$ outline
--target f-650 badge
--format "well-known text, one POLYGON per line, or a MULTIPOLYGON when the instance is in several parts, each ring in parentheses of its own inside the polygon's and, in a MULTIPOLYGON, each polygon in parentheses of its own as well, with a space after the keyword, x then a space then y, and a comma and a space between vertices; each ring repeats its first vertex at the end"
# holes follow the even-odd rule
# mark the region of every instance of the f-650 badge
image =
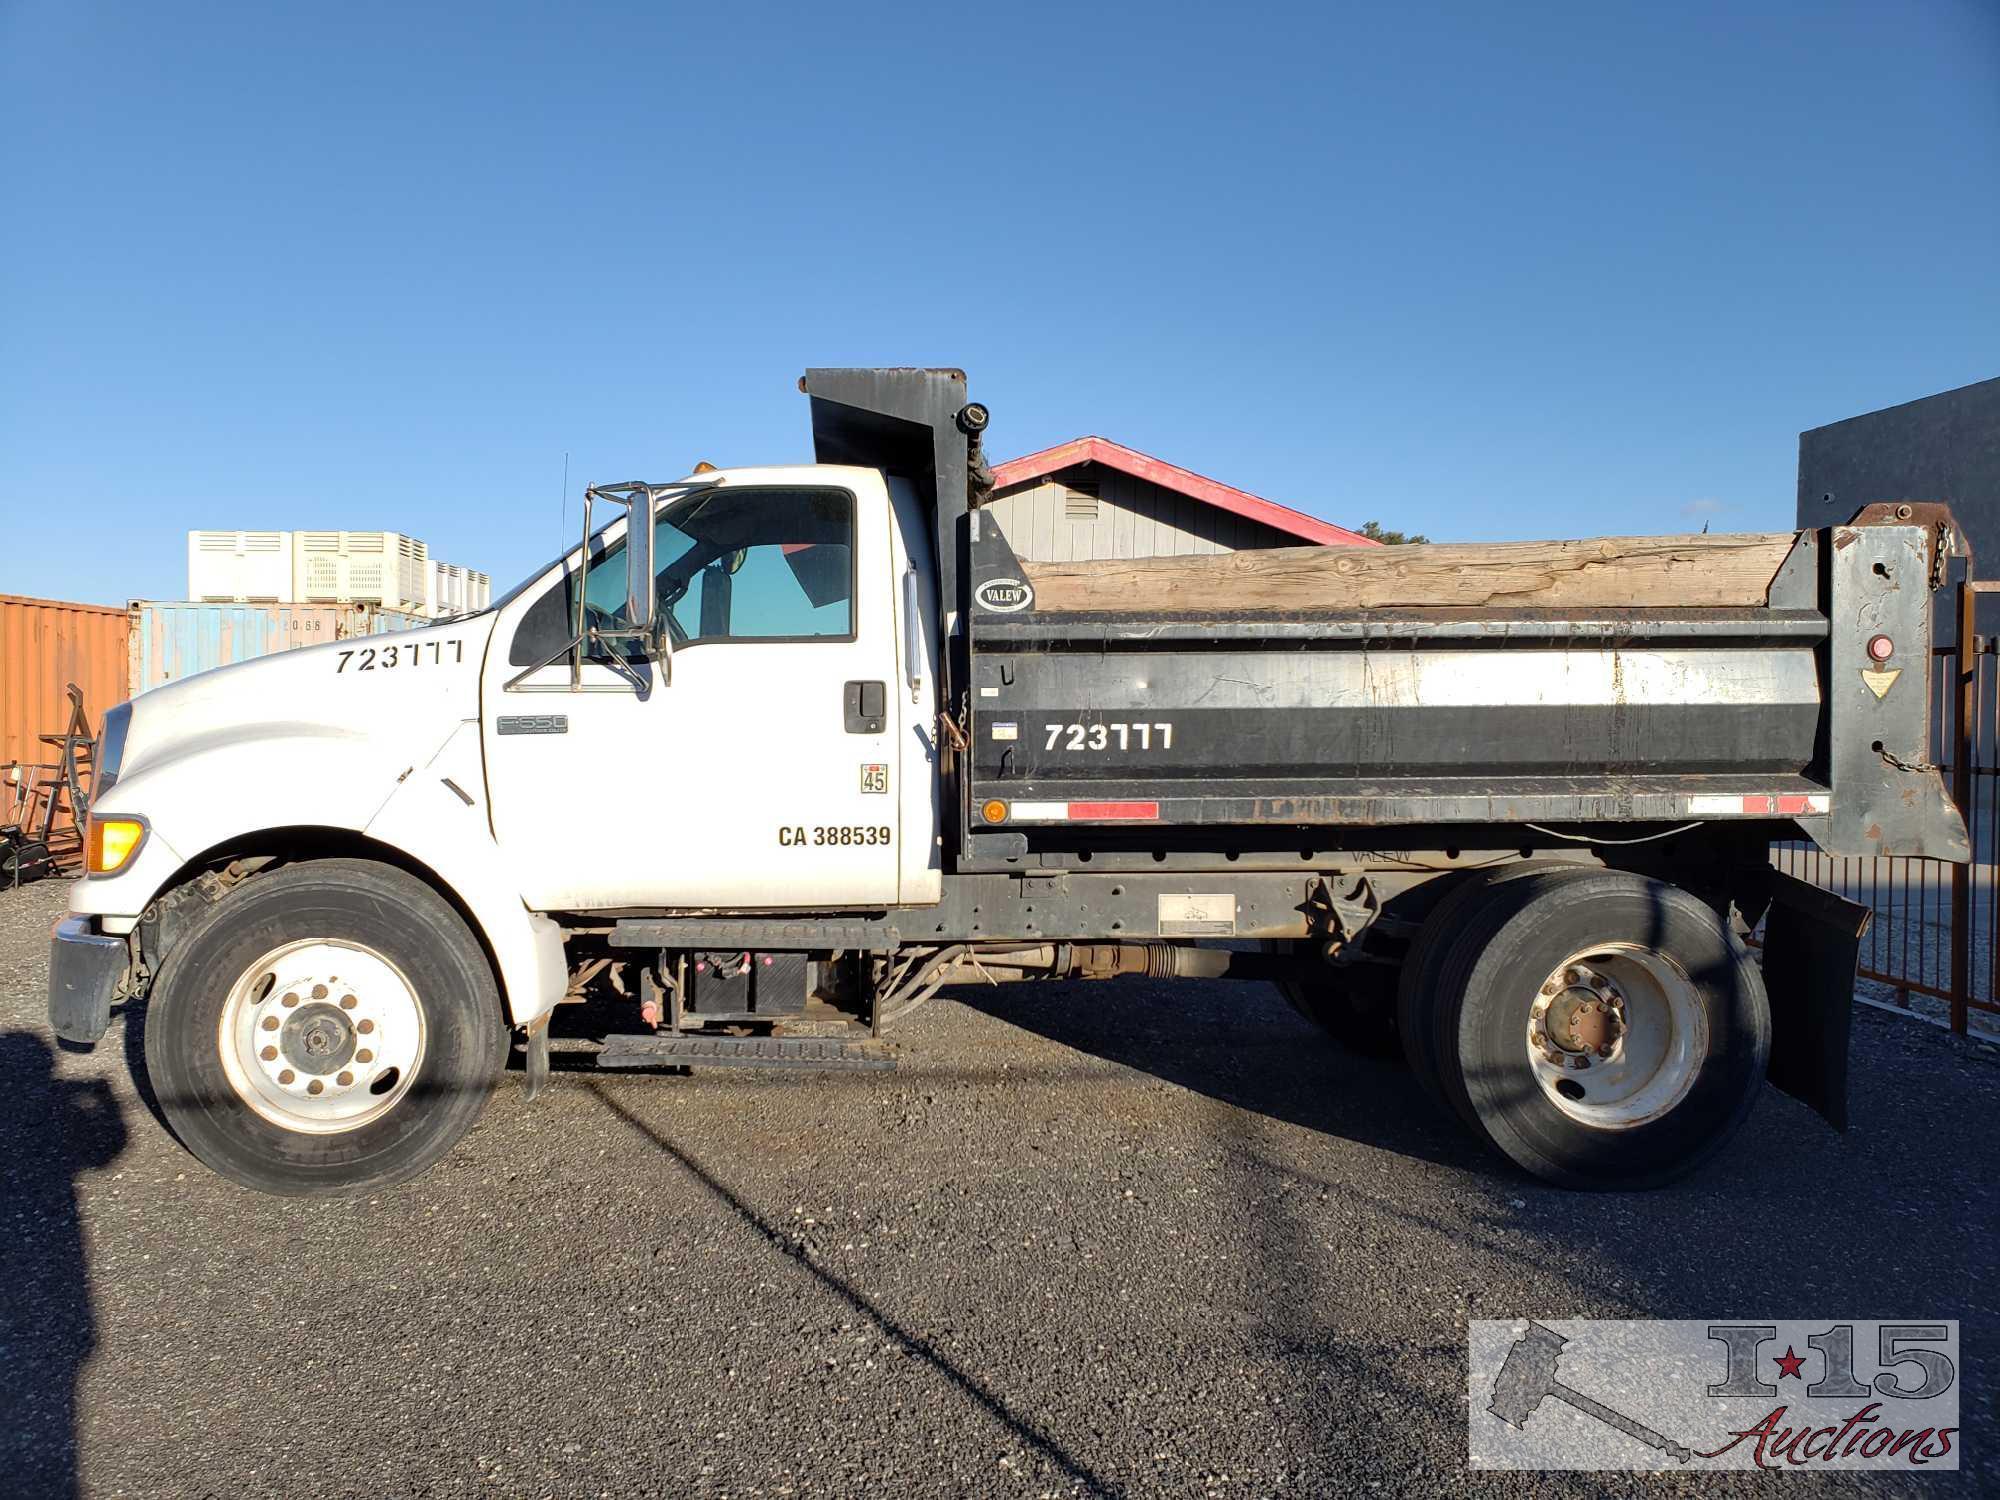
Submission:
POLYGON ((1033 602, 1033 590, 1025 581, 1014 579, 993 579, 980 584, 975 591, 975 599, 980 606, 993 612, 1018 612, 1031 606, 1033 602))

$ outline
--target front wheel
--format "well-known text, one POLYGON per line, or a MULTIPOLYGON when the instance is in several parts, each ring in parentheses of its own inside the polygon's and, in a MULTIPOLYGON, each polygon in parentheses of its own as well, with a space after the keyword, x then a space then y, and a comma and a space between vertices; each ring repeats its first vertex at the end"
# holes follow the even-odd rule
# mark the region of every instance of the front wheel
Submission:
POLYGON ((1698 897, 1660 880, 1604 870, 1589 874, 1545 874, 1497 885, 1475 907, 1441 966, 1430 1017, 1440 1085, 1449 1102, 1496 1147, 1531 1173, 1565 1186, 1615 1189, 1652 1187, 1683 1175, 1720 1150, 1748 1115, 1765 1078, 1771 1023, 1761 975, 1722 917, 1698 897))
POLYGON ((357 1192, 408 1179, 441 1157, 471 1128, 504 1061, 507 1041, 495 979, 481 947, 456 911, 430 887, 400 869, 364 861, 340 859, 300 863, 252 880, 211 909, 169 954, 153 987, 145 1025, 146 1064, 166 1123, 195 1156, 226 1177, 260 1191, 294 1195, 357 1192))

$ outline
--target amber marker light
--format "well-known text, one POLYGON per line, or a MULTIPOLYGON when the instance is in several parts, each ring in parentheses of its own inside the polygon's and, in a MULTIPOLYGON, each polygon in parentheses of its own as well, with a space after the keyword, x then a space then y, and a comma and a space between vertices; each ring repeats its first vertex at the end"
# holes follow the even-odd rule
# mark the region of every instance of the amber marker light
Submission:
POLYGON ((985 821, 990 824, 997 824, 1005 821, 1008 809, 1006 802, 997 799, 987 801, 983 806, 982 815, 985 821))
POLYGON ((144 823, 133 818, 91 818, 87 843, 87 871, 93 874, 109 874, 121 869, 130 859, 143 841, 146 831, 144 823))

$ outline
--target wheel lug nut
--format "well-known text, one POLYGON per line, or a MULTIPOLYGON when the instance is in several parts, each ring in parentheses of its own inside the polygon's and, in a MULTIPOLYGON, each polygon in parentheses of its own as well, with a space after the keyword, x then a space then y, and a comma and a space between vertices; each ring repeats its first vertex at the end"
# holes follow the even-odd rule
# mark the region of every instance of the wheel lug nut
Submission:
POLYGON ((357 1031, 363 1034, 371 1033, 374 1029, 374 1022, 370 1019, 362 1019, 357 1026, 357 1031))
POLYGON ((348 1071, 343 1071, 337 1075, 337 1083, 344 1087, 352 1084, 354 1075, 348 1071))
POLYGON ((299 997, 297 993, 293 992, 288 992, 283 997, 281 1002, 284 1007, 291 1007, 296 1006, 299 1002, 299 997))
POLYGON ((278 1082, 283 1085, 289 1085, 294 1082, 296 1076, 293 1071, 289 1069, 285 1069, 278 1074, 278 1082))
POLYGON ((280 1023, 278 1018, 274 1015, 265 1017, 261 1024, 263 1029, 269 1031, 274 1031, 279 1029, 280 1023))
POLYGON ((343 995, 340 1001, 341 1008, 350 1010, 354 1009, 358 1003, 357 998, 353 994, 343 995))
POLYGON ((276 1060, 278 1056, 278 1048, 271 1046, 267 1046, 261 1050, 260 1056, 265 1060, 268 1061, 276 1060))
POLYGON ((312 998, 317 999, 324 999, 328 993, 328 989, 326 985, 322 984, 316 984, 312 989, 312 998))
POLYGON ((323 1092, 324 1084, 321 1079, 315 1078, 308 1083, 307 1088, 308 1094, 317 1095, 323 1092))
POLYGON ((357 1061, 364 1064, 371 1062, 373 1059, 373 1054, 371 1050, 364 1048, 357 1051, 355 1055, 357 1061))

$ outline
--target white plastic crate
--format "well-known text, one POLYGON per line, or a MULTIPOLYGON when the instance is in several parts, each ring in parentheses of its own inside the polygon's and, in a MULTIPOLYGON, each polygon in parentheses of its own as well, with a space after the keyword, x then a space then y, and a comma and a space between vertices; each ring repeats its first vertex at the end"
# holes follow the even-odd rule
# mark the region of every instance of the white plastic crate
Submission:
POLYGON ((188 599, 220 603, 286 601, 293 597, 293 553, 291 532, 266 530, 191 530, 188 534, 188 599))
POLYGON ((473 613, 489 606, 491 594, 490 576, 480 572, 432 559, 428 566, 429 584, 426 613, 433 618, 473 613))
POLYGON ((465 571, 458 566, 433 560, 430 564, 429 614, 440 617, 465 613, 465 571))
POLYGON ((430 583, 428 549, 423 541, 393 531, 299 531, 294 533, 292 578, 295 600, 316 603, 373 603, 392 610, 422 612, 427 608, 430 583))

